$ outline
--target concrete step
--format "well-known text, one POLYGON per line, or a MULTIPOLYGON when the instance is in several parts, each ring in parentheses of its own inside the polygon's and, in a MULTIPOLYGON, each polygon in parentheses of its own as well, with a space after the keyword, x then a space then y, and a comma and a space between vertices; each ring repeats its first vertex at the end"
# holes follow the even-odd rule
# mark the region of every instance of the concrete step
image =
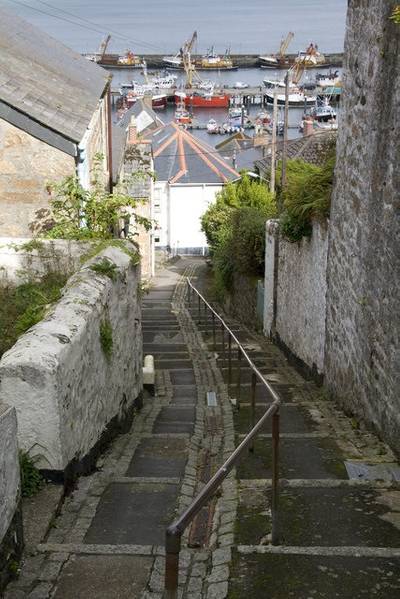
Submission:
POLYGON ((179 491, 178 486, 173 484, 135 483, 128 482, 126 483, 111 483, 101 497, 94 519, 84 539, 85 543, 96 544, 110 544, 163 545, 165 538, 165 528, 171 521, 174 515, 179 491))
MULTIPOLYGON (((304 408, 293 405, 282 405, 280 409, 280 433, 308 433, 316 431, 316 425, 304 408)), ((234 417, 235 431, 240 434, 247 434, 251 429, 251 406, 246 406, 235 412, 234 417)), ((260 406, 256 406, 255 413, 255 422, 257 422, 264 414, 268 406, 266 403, 265 407, 260 406)), ((272 418, 269 418, 260 431, 262 433, 272 433, 272 418)))
POLYGON ((187 445, 185 439, 161 439, 153 437, 141 441, 127 470, 126 477, 167 477, 180 478, 183 476, 187 459, 186 455, 187 445))
MULTIPOLYGON (((400 534, 395 522, 396 513, 391 512, 390 505, 387 501, 390 497, 380 490, 347 486, 335 487, 286 487, 281 489, 279 497, 279 540, 281 545, 293 546, 376 547, 399 547, 400 534)), ((236 542, 241 545, 258 545, 271 530, 271 518, 267 507, 271 505, 271 490, 248 488, 241 492, 237 515, 236 542)))
POLYGON ((244 599, 248 597, 255 599, 397 599, 400 594, 400 558, 357 557, 355 551, 351 556, 330 555, 262 554, 235 554, 230 576, 228 599, 244 599))
MULTIPOLYGON (((279 452, 279 469, 281 477, 287 479, 348 479, 344 461, 344 457, 333 439, 325 438, 281 438, 279 452)), ((237 475, 239 479, 270 479, 272 475, 272 446, 271 439, 260 438, 255 441, 254 452, 245 454, 241 459, 237 467, 237 475)))
POLYGON ((164 358, 166 357, 160 358, 158 355, 155 359, 155 365, 156 369, 162 369, 175 370, 188 369, 192 367, 192 360, 188 358, 189 359, 178 359, 164 358))

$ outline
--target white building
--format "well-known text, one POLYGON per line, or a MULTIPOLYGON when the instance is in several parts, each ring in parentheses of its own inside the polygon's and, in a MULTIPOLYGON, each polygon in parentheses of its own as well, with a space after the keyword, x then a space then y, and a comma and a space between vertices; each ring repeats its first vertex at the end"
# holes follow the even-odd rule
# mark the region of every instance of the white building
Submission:
POLYGON ((161 249, 169 248, 173 254, 200 254, 206 252, 207 244, 205 236, 201 229, 200 217, 215 200, 216 193, 220 191, 226 183, 236 180, 241 176, 214 149, 174 123, 170 123, 154 132, 152 136, 154 163, 156 178, 154 189, 154 217, 157 223, 155 246, 161 249))

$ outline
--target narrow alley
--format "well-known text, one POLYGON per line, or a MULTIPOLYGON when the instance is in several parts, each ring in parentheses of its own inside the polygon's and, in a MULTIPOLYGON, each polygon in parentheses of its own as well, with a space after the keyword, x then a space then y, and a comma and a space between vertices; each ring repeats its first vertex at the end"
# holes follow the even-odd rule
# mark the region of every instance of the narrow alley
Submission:
MULTIPOLYGON (((314 383, 304 379, 288 362, 279 349, 264 338, 230 320, 229 325, 251 359, 280 397, 280 490, 278 506, 278 545, 271 545, 272 436, 270 419, 263 427, 253 446, 230 473, 212 500, 198 514, 183 535, 179 575, 179 597, 191 599, 312 599, 399 598, 400 590, 400 469, 388 447, 337 409, 314 383)), ((202 259, 181 259, 159 271, 148 294, 143 296, 142 319, 145 355, 154 355, 156 371, 155 397, 146 391, 130 432, 120 435, 98 462, 95 474, 80 479, 45 538, 25 561, 20 577, 8 587, 4 599, 140 599, 162 599, 164 590, 165 530, 182 513, 251 428, 251 370, 243 360, 239 366, 235 345, 228 361, 228 337, 218 325, 214 336, 212 317, 193 293, 188 303, 187 280, 208 297, 208 267, 202 259)), ((272 401, 265 386, 257 382, 255 401, 257 422, 272 401)))

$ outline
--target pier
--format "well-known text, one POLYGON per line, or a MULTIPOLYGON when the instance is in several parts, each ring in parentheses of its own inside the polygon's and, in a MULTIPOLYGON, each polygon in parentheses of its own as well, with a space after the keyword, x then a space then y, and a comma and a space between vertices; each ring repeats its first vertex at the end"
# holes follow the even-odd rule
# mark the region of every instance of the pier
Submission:
MULTIPOLYGON (((270 104, 267 101, 267 94, 272 92, 264 86, 254 86, 243 89, 239 89, 227 86, 222 86, 221 90, 230 96, 231 100, 230 102, 232 106, 249 106, 254 105, 265 106, 270 104)), ((315 96, 324 97, 328 97, 332 103, 338 102, 341 94, 341 88, 337 87, 330 87, 326 88, 317 88, 314 90, 306 90, 304 93, 306 97, 315 96)), ((174 102, 174 96, 176 92, 181 90, 177 88, 170 88, 168 89, 161 89, 156 93, 163 93, 167 96, 168 102, 174 102)), ((113 107, 115 104, 115 100, 121 96, 120 90, 111 91, 113 107)), ((194 89, 184 89, 187 94, 198 93, 202 90, 194 89)))
MULTIPOLYGON (((236 68, 257 68, 261 67, 260 58, 260 54, 235 54, 229 55, 236 68)), ((164 56, 157 54, 144 54, 140 57, 146 61, 147 67, 150 69, 162 69, 167 67, 163 61, 164 56)), ((343 61, 343 53, 332 53, 328 54, 324 54, 327 63, 318 68, 335 68, 342 67, 343 61)), ((99 64, 105 68, 116 69, 128 69, 141 68, 141 65, 117 64, 104 63, 100 61, 99 64)), ((294 60, 297 56, 297 54, 288 54, 287 59, 294 60)), ((195 62, 200 59, 202 55, 193 55, 192 57, 195 62)), ((225 69, 220 69, 221 73, 225 69)), ((270 70, 264 68, 262 70, 270 70)))

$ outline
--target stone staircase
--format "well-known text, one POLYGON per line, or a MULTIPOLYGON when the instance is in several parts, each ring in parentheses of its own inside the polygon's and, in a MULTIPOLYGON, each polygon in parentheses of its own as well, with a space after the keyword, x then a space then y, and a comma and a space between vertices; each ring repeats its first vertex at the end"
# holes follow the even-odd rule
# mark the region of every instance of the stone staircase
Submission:
MULTIPOLYGON (((237 390, 238 363, 236 351, 232 353, 232 384, 227 392, 228 362, 219 330, 214 343, 211 318, 198 308, 197 300, 187 305, 185 277, 190 275, 195 285, 207 292, 207 268, 202 260, 181 260, 159 272, 149 293, 143 297, 143 327, 144 353, 154 355, 156 371, 156 397, 147 396, 130 432, 119 437, 98 465, 98 472, 80 480, 77 490, 66 500, 62 511, 35 555, 27 556, 20 578, 8 588, 5 599, 113 599, 161 599, 163 595, 165 528, 184 510, 251 427, 251 371, 242 361, 240 405, 237 390), (216 405, 206 400, 209 391, 216 392, 216 405)), ((280 545, 271 547, 271 423, 266 424, 255 442, 254 451, 246 454, 221 487, 215 498, 201 511, 184 535, 180 562, 179 597, 190 599, 287 599, 352 598, 375 597, 391 599, 400 597, 400 486, 393 480, 349 480, 345 462, 363 460, 370 463, 391 464, 395 461, 388 448, 334 408, 321 391, 294 371, 276 347, 234 322, 231 326, 250 356, 282 397, 280 458, 281 488, 279 507, 280 545)), ((260 417, 270 401, 264 385, 256 385, 256 418, 260 417)))

